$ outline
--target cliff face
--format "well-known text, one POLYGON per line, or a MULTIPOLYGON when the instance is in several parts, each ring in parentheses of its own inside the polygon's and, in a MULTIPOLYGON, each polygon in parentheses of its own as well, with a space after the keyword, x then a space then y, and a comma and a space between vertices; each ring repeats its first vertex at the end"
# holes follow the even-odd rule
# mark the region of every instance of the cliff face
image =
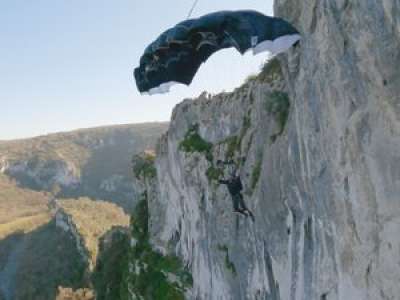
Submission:
MULTIPOLYGON (((290 285, 291 262, 287 261, 292 255, 292 250, 288 248, 293 234, 289 233, 294 218, 287 195, 289 171, 287 153, 288 142, 285 128, 291 126, 286 120, 290 105, 284 81, 277 60, 265 67, 268 71, 231 93, 209 97, 205 94, 194 101, 185 101, 175 109, 169 131, 161 140, 156 163, 158 173, 159 195, 156 200, 149 201, 151 232, 155 247, 175 251, 191 266, 194 287, 187 297, 193 299, 278 299, 283 283, 279 283, 279 277, 290 285), (232 202, 225 185, 218 185, 217 178, 221 173, 217 167, 217 160, 233 160, 238 165, 244 188, 244 200, 255 216, 255 221, 233 212, 232 202)), ((231 166, 227 165, 224 176, 228 175, 231 166)))
POLYGON ((290 54, 283 60, 289 85, 289 91, 293 104, 292 122, 290 126, 288 151, 293 154, 288 163, 297 170, 292 171, 295 187, 291 193, 291 206, 303 213, 300 221, 306 217, 312 217, 312 250, 309 254, 310 262, 299 260, 302 273, 310 274, 304 284, 297 280, 290 292, 304 294, 311 298, 327 293, 327 299, 396 299, 399 293, 399 260, 400 238, 394 233, 400 230, 399 180, 400 112, 400 71, 398 67, 400 63, 400 3, 396 1, 302 1, 277 1, 275 6, 277 14, 293 21, 304 37, 300 51, 290 54), (332 240, 327 246, 331 254, 327 255, 323 245, 324 240, 332 240), (296 60, 297 67, 291 70, 289 63, 296 60))
POLYGON ((399 294, 400 236, 400 184, 400 117, 400 51, 400 3, 394 0, 380 1, 308 1, 278 0, 275 6, 276 14, 292 21, 302 34, 301 44, 279 58, 283 70, 274 62, 260 75, 232 93, 211 97, 205 94, 193 101, 186 100, 175 108, 168 133, 162 137, 157 152, 157 188, 153 187, 148 200, 150 238, 154 248, 165 254, 177 254, 192 271, 193 287, 186 295, 188 299, 309 299, 313 300, 354 299, 397 299, 399 294), (218 160, 234 160, 238 166, 244 187, 244 200, 255 216, 255 221, 232 212, 232 203, 226 188, 215 180, 222 174, 216 167, 218 160))

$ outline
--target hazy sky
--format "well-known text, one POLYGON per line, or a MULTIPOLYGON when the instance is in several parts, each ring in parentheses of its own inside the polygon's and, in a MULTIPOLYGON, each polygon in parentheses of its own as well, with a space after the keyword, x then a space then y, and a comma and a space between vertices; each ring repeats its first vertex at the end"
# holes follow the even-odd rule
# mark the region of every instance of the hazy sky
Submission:
MULTIPOLYGON (((247 75, 256 72, 267 56, 263 54, 254 57, 249 53, 243 57, 231 49, 222 51, 211 57, 207 63, 202 66, 191 87, 181 86, 173 87, 169 94, 157 96, 142 96, 137 92, 132 73, 145 47, 163 31, 186 18, 193 0, 114 0, 5 0, 0 2, 0 139, 20 138, 53 132, 111 124, 132 123, 169 120, 173 107, 185 98, 197 96, 204 90, 215 93, 224 90, 230 90, 241 83, 247 75)), ((236 9, 255 9, 267 14, 272 15, 272 0, 200 0, 192 17, 219 10, 236 9)))

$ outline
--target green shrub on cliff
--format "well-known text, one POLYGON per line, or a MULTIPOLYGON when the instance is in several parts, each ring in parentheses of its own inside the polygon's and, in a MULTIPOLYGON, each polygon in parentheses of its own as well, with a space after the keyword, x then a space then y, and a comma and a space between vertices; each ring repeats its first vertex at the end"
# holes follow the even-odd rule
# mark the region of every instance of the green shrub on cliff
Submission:
POLYGON ((127 252, 129 251, 129 241, 126 228, 114 228, 101 238, 99 249, 100 248, 99 254, 95 269, 92 276, 92 280, 96 293, 96 300, 121 300, 120 290, 122 279, 123 281, 125 267, 128 262, 127 252))
POLYGON ((134 175, 138 178, 154 178, 156 175, 155 159, 155 155, 149 152, 145 152, 147 153, 135 155, 132 160, 132 166, 134 175))
POLYGON ((223 177, 223 170, 220 169, 212 165, 212 166, 209 167, 206 172, 206 175, 209 181, 211 181, 215 180, 215 181, 219 180, 222 175, 223 177))
POLYGON ((193 282, 190 272, 183 266, 179 258, 173 255, 164 255, 154 250, 151 245, 149 240, 148 221, 148 205, 145 193, 142 200, 138 204, 132 217, 131 234, 132 239, 128 262, 129 266, 123 288, 126 295, 129 292, 134 294, 140 299, 151 300, 155 299, 160 300, 183 300, 186 289, 192 286, 193 282))
POLYGON ((276 58, 269 60, 262 66, 261 71, 258 76, 257 79, 261 81, 262 82, 266 82, 270 83, 276 79, 284 77, 283 76, 281 66, 279 60, 276 58))
POLYGON ((280 135, 283 133, 289 115, 290 103, 289 98, 287 93, 279 91, 274 91, 267 97, 265 107, 268 112, 273 115, 277 124, 278 128, 278 132, 271 137, 273 141, 280 135))
POLYGON ((185 135, 184 140, 181 141, 179 145, 179 149, 184 152, 191 153, 196 152, 205 154, 207 159, 211 161, 212 159, 212 149, 213 145, 202 138, 198 132, 198 128, 199 128, 198 124, 195 124, 190 127, 185 135))

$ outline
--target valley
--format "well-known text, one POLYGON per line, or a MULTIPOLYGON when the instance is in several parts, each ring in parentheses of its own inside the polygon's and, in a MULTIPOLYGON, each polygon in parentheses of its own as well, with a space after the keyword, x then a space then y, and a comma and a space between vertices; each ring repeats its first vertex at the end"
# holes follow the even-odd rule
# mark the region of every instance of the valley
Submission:
POLYGON ((0 142, 0 300, 44 300, 63 299, 74 295, 80 299, 89 299, 93 292, 92 274, 96 266, 100 242, 104 236, 114 231, 123 232, 128 229, 130 212, 135 204, 137 196, 131 170, 131 160, 134 155, 147 149, 154 149, 157 140, 166 129, 167 123, 150 123, 134 125, 122 125, 80 130, 72 132, 55 134, 29 139, 0 142))

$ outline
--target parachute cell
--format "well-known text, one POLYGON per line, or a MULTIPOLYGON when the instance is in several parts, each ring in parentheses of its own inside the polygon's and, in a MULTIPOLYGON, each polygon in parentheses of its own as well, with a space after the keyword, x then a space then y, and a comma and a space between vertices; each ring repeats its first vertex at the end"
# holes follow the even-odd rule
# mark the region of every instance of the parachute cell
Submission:
POLYGON ((266 51, 274 55, 287 50, 301 38, 298 31, 291 25, 283 19, 267 16, 255 11, 225 11, 209 14, 199 18, 187 20, 164 32, 152 43, 147 47, 140 60, 140 66, 133 71, 139 91, 151 94, 168 92, 171 86, 178 83, 189 85, 192 81, 201 64, 207 60, 212 54, 221 49, 235 47, 242 55, 251 48, 254 55, 266 51))

